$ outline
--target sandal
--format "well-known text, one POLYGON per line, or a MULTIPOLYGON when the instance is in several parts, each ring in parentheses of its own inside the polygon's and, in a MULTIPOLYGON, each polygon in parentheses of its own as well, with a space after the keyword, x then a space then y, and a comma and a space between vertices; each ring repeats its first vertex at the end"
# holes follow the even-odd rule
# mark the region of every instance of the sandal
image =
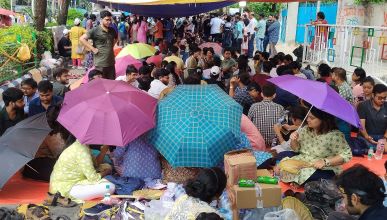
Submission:
POLYGON ((39 206, 34 204, 29 204, 27 208, 26 217, 27 220, 52 220, 49 215, 49 211, 47 207, 43 206, 39 206))
POLYGON ((44 205, 49 206, 53 206, 70 207, 74 207, 78 205, 77 203, 73 201, 69 198, 64 197, 58 192, 54 194, 48 192, 48 196, 44 203, 44 205))

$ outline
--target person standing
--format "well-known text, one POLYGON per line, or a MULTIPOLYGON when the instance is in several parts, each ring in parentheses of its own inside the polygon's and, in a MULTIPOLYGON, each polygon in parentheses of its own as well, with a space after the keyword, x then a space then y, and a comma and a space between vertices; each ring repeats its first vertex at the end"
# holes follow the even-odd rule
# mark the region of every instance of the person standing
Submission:
POLYGON ((235 30, 237 36, 236 37, 236 51, 239 53, 241 53, 241 47, 243 39, 244 22, 243 21, 240 16, 236 16, 235 21, 236 21, 235 30))
POLYGON ((163 31, 164 27, 162 22, 161 19, 162 18, 156 18, 155 33, 154 31, 155 43, 156 41, 160 43, 163 41, 163 31))
POLYGON ((164 32, 165 40, 168 42, 166 43, 170 43, 174 37, 173 34, 174 25, 172 19, 170 18, 166 19, 165 18, 164 26, 164 30, 165 34, 164 32))
POLYGON ((113 28, 110 27, 110 23, 112 22, 112 15, 109 11, 105 10, 100 12, 101 18, 101 24, 98 26, 90 30, 80 38, 81 42, 94 53, 94 63, 95 69, 100 70, 103 74, 103 78, 115 80, 115 59, 113 50, 114 46, 117 42, 117 35, 113 28), (88 41, 88 39, 93 39, 93 46, 88 41))
POLYGON ((221 36, 221 28, 225 23, 221 18, 220 19, 218 15, 217 16, 211 19, 210 23, 211 29, 210 34, 211 32, 212 40, 215 42, 220 42, 221 36))
POLYGON ((72 47, 71 50, 71 56, 73 64, 73 68, 77 68, 77 66, 80 70, 82 67, 82 61, 84 57, 84 52, 83 47, 80 41, 80 37, 86 33, 86 30, 82 27, 80 27, 80 19, 76 18, 74 21, 74 25, 70 30, 70 39, 72 47))
POLYGON ((128 32, 128 28, 129 26, 124 17, 122 17, 120 23, 118 24, 118 28, 120 40, 121 46, 125 46, 127 44, 128 32))
POLYGON ((254 13, 252 12, 250 13, 249 14, 249 19, 250 21, 247 27, 248 29, 248 37, 249 35, 248 42, 248 58, 253 58, 254 48, 255 37, 255 33, 257 29, 257 23, 258 23, 254 16, 254 13))
POLYGON ((140 16, 139 19, 139 24, 137 32, 137 41, 140 43, 147 43, 147 36, 148 26, 146 21, 144 17, 142 16, 140 16))
POLYGON ((277 55, 276 47, 275 47, 278 42, 279 38, 280 27, 280 23, 278 21, 278 15, 274 15, 273 18, 273 22, 269 27, 267 31, 268 31, 269 40, 270 56, 271 58, 277 55))
POLYGON ((260 14, 259 17, 260 19, 257 26, 256 39, 256 43, 257 51, 263 52, 263 41, 265 36, 266 26, 266 21, 264 19, 264 14, 260 14))
POLYGON ((95 26, 96 16, 95 14, 91 14, 89 18, 86 23, 86 27, 85 28, 87 31, 91 29, 95 26))
POLYGON ((265 36, 263 42, 263 49, 265 53, 267 49, 267 45, 269 44, 269 38, 268 29, 273 22, 273 16, 270 15, 267 20, 266 23, 266 27, 265 36))

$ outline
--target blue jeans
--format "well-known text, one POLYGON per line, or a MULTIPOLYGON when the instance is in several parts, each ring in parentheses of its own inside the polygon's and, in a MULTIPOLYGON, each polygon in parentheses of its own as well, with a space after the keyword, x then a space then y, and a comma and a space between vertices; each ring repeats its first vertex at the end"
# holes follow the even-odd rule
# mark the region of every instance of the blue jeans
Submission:
POLYGON ((248 41, 248 57, 251 58, 253 57, 254 49, 255 33, 251 35, 250 36, 250 37, 248 41))
POLYGON ((265 36, 263 40, 263 50, 265 53, 267 49, 267 45, 269 44, 269 39, 268 35, 265 35, 265 36))
POLYGON ((263 48, 263 42, 264 38, 262 38, 256 37, 256 43, 257 51, 263 52, 264 51, 263 48))

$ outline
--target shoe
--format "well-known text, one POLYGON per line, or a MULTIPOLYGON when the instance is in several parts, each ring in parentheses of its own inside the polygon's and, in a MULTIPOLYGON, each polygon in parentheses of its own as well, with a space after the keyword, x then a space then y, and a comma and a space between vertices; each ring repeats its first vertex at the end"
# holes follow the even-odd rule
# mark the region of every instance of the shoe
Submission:
POLYGON ((101 214, 105 211, 112 208, 112 206, 110 205, 108 205, 101 203, 98 204, 90 208, 84 210, 84 214, 88 216, 96 216, 101 214))

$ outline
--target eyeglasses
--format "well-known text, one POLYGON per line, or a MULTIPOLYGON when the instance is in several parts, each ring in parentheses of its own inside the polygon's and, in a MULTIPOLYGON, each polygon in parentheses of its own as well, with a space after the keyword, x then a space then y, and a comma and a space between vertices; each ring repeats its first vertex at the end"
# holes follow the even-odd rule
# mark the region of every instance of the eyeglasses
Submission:
POLYGON ((382 101, 386 101, 387 100, 387 96, 376 96, 375 98, 378 100, 382 101))

